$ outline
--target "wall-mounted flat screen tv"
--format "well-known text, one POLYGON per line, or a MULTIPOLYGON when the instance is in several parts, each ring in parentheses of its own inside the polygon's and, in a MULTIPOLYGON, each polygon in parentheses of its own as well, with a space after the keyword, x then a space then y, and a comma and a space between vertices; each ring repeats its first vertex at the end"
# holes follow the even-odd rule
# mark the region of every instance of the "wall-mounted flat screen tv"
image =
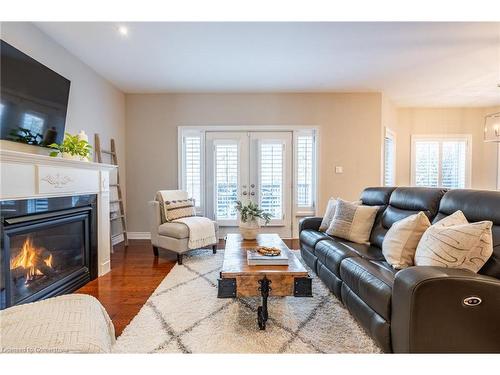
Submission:
POLYGON ((0 109, 1 139, 29 144, 31 145, 46 146, 52 143, 59 143, 63 141, 70 86, 70 81, 4 41, 0 40, 1 59, 0 64, 0 109))

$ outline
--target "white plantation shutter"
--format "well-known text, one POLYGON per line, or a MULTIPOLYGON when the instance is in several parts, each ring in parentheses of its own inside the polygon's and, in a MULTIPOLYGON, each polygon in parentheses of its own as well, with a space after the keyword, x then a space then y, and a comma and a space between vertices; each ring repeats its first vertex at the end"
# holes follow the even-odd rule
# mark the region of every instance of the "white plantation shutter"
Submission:
POLYGON ((188 136, 184 138, 184 166, 185 184, 184 188, 188 191, 189 196, 195 199, 196 207, 200 207, 201 203, 201 137, 197 136, 188 136))
POLYGON ((395 148, 396 146, 394 133, 388 129, 386 129, 386 133, 384 139, 384 186, 394 186, 396 182, 395 181, 395 148))
POLYGON ((470 176, 470 154, 468 137, 457 138, 455 135, 448 137, 438 137, 434 138, 422 137, 414 137, 412 155, 413 153, 413 173, 412 177, 414 185, 418 186, 454 188, 464 188, 468 186, 468 176, 470 176))
POLYGON ((283 215, 283 144, 281 143, 262 143, 260 146, 260 204, 260 208, 271 215, 272 218, 277 219, 282 219, 283 215))
POLYGON ((235 203, 238 198, 238 144, 215 144, 215 188, 216 200, 215 204, 216 208, 216 219, 236 219, 237 215, 235 208, 235 203))
POLYGON ((444 141, 442 144, 442 186, 448 188, 465 188, 466 180, 465 182, 466 172, 466 153, 467 141, 444 141))
POLYGON ((313 201, 313 145, 314 139, 312 135, 299 135, 296 142, 297 176, 296 187, 297 185, 297 207, 313 207, 313 201))
POLYGON ((439 142, 431 141, 417 141, 415 144, 415 186, 436 187, 439 185, 439 142))

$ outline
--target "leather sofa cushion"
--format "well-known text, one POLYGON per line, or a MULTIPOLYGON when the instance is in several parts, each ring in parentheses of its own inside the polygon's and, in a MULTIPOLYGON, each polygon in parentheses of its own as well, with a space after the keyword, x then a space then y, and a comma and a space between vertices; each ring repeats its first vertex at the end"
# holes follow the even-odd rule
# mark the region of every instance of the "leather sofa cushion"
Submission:
POLYGON ((340 268, 340 274, 341 278, 348 288, 353 292, 371 308, 387 321, 390 321, 392 289, 396 272, 385 261, 371 261, 357 257, 343 259, 340 268))
POLYGON ((325 233, 310 229, 306 229, 301 231, 299 236, 301 244, 302 243, 303 243, 309 247, 313 252, 314 253, 315 252, 314 248, 318 242, 319 241, 325 239, 329 239, 330 237, 326 234, 325 233))
POLYGON ((431 222, 438 211, 439 203, 446 191, 445 189, 436 188, 406 187, 401 187, 394 190, 390 197, 389 204, 381 215, 380 219, 376 220, 375 224, 370 237, 370 242, 375 246, 382 247, 383 240, 389 228, 396 222, 421 211, 425 213, 431 222))
POLYGON ((389 202, 392 192, 396 189, 393 187, 370 187, 365 189, 364 189, 361 195, 360 199, 364 205, 377 206, 386 206, 389 202))
POLYGON ((342 244, 357 253, 359 256, 369 260, 385 260, 381 248, 367 244, 361 244, 350 242, 351 241, 340 240, 342 244))
POLYGON ((315 254, 319 261, 329 269, 333 273, 340 278, 340 265, 343 260, 350 257, 362 257, 369 260, 385 260, 381 250, 382 249, 365 244, 359 244, 344 240, 335 237, 331 237, 328 239, 322 240, 317 243, 315 249, 315 254))
POLYGON ((354 317, 377 343, 384 352, 388 353, 392 351, 391 346, 391 327, 389 323, 371 308, 350 289, 346 284, 342 284, 341 291, 342 299, 345 305, 354 317))
POLYGON ((333 239, 319 241, 315 249, 315 254, 319 261, 327 268, 338 277, 340 277, 340 264, 342 260, 348 257, 355 257, 360 256, 355 251, 339 242, 333 239))
MULTIPOLYGON (((167 222, 160 225, 158 231, 159 235, 170 237, 178 239, 182 239, 189 238, 189 228, 183 223, 171 222, 167 222)), ((218 223, 213 221, 215 228, 215 232, 219 231, 218 230, 218 223)))

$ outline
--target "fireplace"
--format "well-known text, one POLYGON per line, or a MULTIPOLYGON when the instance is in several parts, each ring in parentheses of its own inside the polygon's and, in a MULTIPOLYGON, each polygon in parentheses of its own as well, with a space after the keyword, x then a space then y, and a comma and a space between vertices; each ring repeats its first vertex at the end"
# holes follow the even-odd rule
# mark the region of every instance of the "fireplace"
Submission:
POLYGON ((49 297, 72 292, 97 276, 97 244, 96 195, 79 195, 77 196, 20 200, 9 200, 0 202, 1 216, 1 250, 0 254, 1 270, 0 279, 1 309, 15 305, 31 302, 49 297))

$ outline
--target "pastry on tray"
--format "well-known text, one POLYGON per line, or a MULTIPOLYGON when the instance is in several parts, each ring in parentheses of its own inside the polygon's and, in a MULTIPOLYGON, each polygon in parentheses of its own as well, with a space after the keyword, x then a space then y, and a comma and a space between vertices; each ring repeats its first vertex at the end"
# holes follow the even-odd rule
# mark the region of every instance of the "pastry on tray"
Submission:
POLYGON ((263 255, 270 256, 277 256, 281 254, 281 250, 279 248, 275 247, 272 247, 260 246, 256 248, 257 252, 263 255))

